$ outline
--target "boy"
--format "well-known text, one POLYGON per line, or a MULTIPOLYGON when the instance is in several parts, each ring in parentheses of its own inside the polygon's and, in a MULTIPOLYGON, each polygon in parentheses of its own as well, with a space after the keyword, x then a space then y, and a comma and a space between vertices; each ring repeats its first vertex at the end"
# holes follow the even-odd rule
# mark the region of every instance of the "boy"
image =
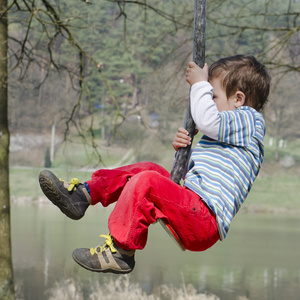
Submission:
MULTIPOLYGON (((134 258, 135 250, 145 248, 148 226, 160 219, 164 219, 178 235, 184 247, 192 251, 203 251, 226 237, 232 219, 244 201, 259 171, 263 157, 263 139, 265 131, 265 123, 260 111, 266 102, 269 92, 270 78, 263 65, 251 56, 239 55, 218 60, 208 69, 206 64, 202 70, 192 61, 187 69, 186 80, 191 86, 191 114, 198 128, 204 135, 192 152, 183 186, 178 185, 169 179, 169 173, 163 168, 153 163, 143 162, 111 170, 98 170, 92 175, 92 179, 82 184, 73 179, 69 184, 60 180, 49 171, 41 171, 39 178, 41 187, 46 196, 68 216, 73 219, 81 219, 89 205, 93 205, 99 202, 104 206, 117 202, 110 216, 108 225, 110 233, 106 237, 105 246, 88 249, 84 248, 74 250, 73 257, 78 264, 89 270, 99 272, 130 273, 134 267, 134 258)), ((190 137, 185 129, 180 127, 172 142, 175 151, 190 144, 190 137)))

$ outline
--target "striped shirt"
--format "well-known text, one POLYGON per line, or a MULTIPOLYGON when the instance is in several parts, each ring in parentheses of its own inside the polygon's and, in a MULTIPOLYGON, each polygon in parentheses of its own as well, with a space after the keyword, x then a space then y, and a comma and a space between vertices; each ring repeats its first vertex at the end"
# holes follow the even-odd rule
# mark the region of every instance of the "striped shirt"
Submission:
MULTIPOLYGON (((220 238, 222 241, 226 236, 232 219, 238 211, 245 200, 258 174, 263 159, 264 149, 264 145, 263 140, 265 132, 265 123, 262 115, 250 107, 244 106, 233 111, 227 111, 217 112, 216 121, 214 121, 214 125, 218 124, 218 131, 217 138, 212 138, 213 134, 203 136, 193 151, 189 162, 188 171, 185 177, 185 186, 197 193, 216 215, 220 238)), ((213 101, 210 99, 208 106, 211 107, 213 101)), ((205 84, 206 88, 213 89, 210 85, 205 84)), ((203 91, 195 97, 199 100, 199 95, 203 95, 203 91)), ((203 109, 207 109, 207 105, 204 102, 203 109)), ((211 116, 210 120, 215 117, 211 116)))

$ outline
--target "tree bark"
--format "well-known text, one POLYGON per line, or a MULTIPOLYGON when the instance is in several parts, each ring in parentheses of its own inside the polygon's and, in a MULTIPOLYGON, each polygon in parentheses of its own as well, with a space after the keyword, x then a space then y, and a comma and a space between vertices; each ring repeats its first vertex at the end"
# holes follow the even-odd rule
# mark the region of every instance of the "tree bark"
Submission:
POLYGON ((7 0, 0 0, 0 12, 1 16, 0 23, 0 299, 7 300, 15 299, 12 262, 11 241, 10 218, 10 207, 9 184, 9 141, 8 118, 8 96, 7 79, 8 75, 7 66, 7 41, 8 43, 7 35, 8 31, 6 10, 7 6, 7 0))
MULTIPOLYGON (((206 0, 194 0, 194 34, 193 55, 193 59, 196 64, 202 68, 204 64, 205 56, 205 37, 206 15, 206 0)), ((172 169, 170 177, 175 183, 179 184, 187 162, 191 148, 191 145, 184 148, 180 148, 177 152, 176 158, 172 169)), ((190 110, 190 100, 189 98, 184 125, 185 129, 189 132, 189 134, 193 141, 194 134, 195 130, 195 124, 192 118, 190 110)))

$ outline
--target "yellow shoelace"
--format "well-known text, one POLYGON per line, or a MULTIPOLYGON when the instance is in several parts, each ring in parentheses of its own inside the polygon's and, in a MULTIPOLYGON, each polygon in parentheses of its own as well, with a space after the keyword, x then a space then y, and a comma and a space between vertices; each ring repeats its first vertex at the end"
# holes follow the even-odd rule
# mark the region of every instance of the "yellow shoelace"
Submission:
POLYGON ((70 182, 69 181, 70 186, 68 187, 68 191, 72 191, 75 186, 79 184, 79 180, 76 178, 72 178, 70 182))
MULTIPOLYGON (((75 186, 79 184, 80 183, 78 179, 76 178, 72 178, 70 182, 67 183, 69 184, 68 191, 69 191, 71 192, 75 186)), ((59 178, 60 181, 63 182, 65 181, 59 178)))
POLYGON ((100 252, 104 251, 107 245, 109 247, 112 253, 116 253, 117 252, 113 245, 113 241, 111 236, 110 234, 106 235, 102 234, 102 235, 99 236, 105 238, 106 238, 105 244, 102 246, 98 246, 94 248, 91 248, 90 251, 91 255, 97 254, 98 253, 97 249, 100 248, 100 252))

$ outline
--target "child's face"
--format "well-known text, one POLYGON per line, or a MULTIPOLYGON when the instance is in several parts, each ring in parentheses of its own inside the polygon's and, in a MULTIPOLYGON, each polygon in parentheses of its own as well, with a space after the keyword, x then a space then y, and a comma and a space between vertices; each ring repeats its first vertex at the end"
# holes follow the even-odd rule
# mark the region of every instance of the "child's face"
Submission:
POLYGON ((216 77, 209 81, 213 88, 213 100, 215 103, 219 112, 224 111, 231 111, 236 109, 236 99, 235 95, 231 96, 232 97, 227 98, 226 92, 223 86, 222 87, 222 82, 220 78, 216 77))

